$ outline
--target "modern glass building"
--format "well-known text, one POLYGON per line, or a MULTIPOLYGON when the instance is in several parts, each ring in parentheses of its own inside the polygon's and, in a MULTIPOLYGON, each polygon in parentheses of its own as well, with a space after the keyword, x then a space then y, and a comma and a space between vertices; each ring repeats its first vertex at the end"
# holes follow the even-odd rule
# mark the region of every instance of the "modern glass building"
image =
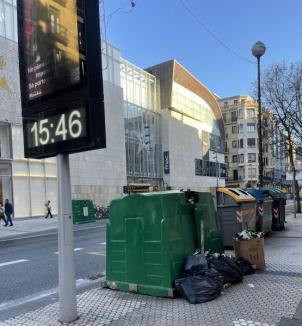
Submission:
POLYGON ((127 175, 129 184, 133 183, 148 182, 159 185, 158 181, 162 178, 161 159, 160 115, 159 98, 159 92, 158 81, 154 76, 139 68, 125 60, 121 60, 121 85, 123 89, 125 127, 126 156, 127 162, 127 175))
POLYGON ((159 80, 160 86, 160 101, 162 121, 161 126, 163 158, 164 158, 163 179, 166 188, 177 189, 184 189, 189 188, 193 190, 201 190, 208 187, 218 186, 224 186, 224 178, 226 175, 226 167, 224 161, 224 156, 222 146, 224 142, 224 127, 220 108, 215 96, 207 88, 179 63, 174 59, 146 69, 150 73, 154 75, 159 80))

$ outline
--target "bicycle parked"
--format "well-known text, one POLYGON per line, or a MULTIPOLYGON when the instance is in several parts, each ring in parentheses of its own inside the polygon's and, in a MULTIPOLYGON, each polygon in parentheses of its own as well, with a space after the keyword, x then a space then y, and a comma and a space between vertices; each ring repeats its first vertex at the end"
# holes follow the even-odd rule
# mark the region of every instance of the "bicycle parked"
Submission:
POLYGON ((106 219, 109 218, 109 207, 106 207, 98 205, 94 205, 94 213, 96 220, 106 219))

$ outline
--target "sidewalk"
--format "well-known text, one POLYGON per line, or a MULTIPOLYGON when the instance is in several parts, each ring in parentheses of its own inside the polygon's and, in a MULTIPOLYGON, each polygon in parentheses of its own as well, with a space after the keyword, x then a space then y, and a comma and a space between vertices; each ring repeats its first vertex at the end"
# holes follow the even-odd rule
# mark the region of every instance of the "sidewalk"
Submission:
MULTIPOLYGON (((160 298, 98 288, 90 290, 77 296, 79 320, 70 325, 91 326, 109 325, 120 326, 165 325, 232 326, 270 326, 277 325, 281 317, 292 318, 302 297, 302 214, 298 214, 295 220, 291 214, 287 216, 286 230, 274 233, 265 239, 265 250, 267 265, 267 271, 245 277, 243 282, 224 290, 222 295, 213 301, 197 305, 192 305, 180 298, 176 299, 160 298)), ((58 322, 58 303, 54 303, 0 323, 1 326, 15 325, 42 326, 62 325, 58 322)))
MULTIPOLYGON (((55 215, 54 218, 35 217, 24 219, 14 219, 13 222, 14 223, 13 227, 4 227, 2 222, 0 225, 0 241, 3 241, 13 239, 18 239, 26 237, 39 236, 49 234, 56 234, 58 231, 58 219, 55 215)), ((74 225, 74 231, 82 229, 97 227, 101 225, 105 225, 106 220, 101 220, 96 222, 74 225)))

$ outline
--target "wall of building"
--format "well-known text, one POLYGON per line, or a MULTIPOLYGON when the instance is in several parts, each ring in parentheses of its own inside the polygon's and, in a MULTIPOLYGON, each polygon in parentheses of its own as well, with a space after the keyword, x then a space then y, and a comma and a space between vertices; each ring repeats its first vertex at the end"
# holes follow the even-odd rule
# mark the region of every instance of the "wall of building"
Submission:
POLYGON ((121 87, 120 76, 120 50, 109 44, 102 43, 102 50, 104 89, 106 132, 106 141, 107 145, 105 149, 85 152, 70 155, 70 166, 71 172, 72 194, 73 198, 84 198, 91 199, 97 204, 104 206, 108 206, 111 200, 122 196, 123 192, 123 186, 127 185, 126 170, 125 135, 124 120, 123 91, 121 87))
MULTIPOLYGON (((165 183, 173 189, 189 189, 199 191, 207 187, 215 187, 217 184, 217 180, 219 186, 225 186, 224 179, 206 176, 196 175, 196 159, 203 160, 203 143, 201 129, 202 124, 198 121, 170 109, 162 109, 162 140, 163 152, 169 152, 169 174, 164 174, 163 177, 165 183)), ((218 155, 218 161, 222 163, 224 162, 224 157, 218 155)))
POLYGON ((92 199, 95 203, 107 207, 112 199, 121 197, 123 193, 123 186, 127 185, 126 174, 125 139, 125 134, 123 114, 122 88, 104 81, 105 109, 106 131, 106 137, 107 147, 104 149, 79 153, 70 155, 70 166, 71 172, 72 194, 73 198, 92 199))

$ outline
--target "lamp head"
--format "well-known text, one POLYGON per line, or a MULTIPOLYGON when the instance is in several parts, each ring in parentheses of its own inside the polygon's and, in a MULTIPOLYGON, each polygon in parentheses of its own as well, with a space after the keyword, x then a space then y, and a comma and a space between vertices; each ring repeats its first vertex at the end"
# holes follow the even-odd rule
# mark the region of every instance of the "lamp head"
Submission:
POLYGON ((259 41, 255 43, 251 49, 252 51, 253 56, 257 57, 258 58, 262 56, 265 52, 266 51, 266 47, 264 43, 259 41))

